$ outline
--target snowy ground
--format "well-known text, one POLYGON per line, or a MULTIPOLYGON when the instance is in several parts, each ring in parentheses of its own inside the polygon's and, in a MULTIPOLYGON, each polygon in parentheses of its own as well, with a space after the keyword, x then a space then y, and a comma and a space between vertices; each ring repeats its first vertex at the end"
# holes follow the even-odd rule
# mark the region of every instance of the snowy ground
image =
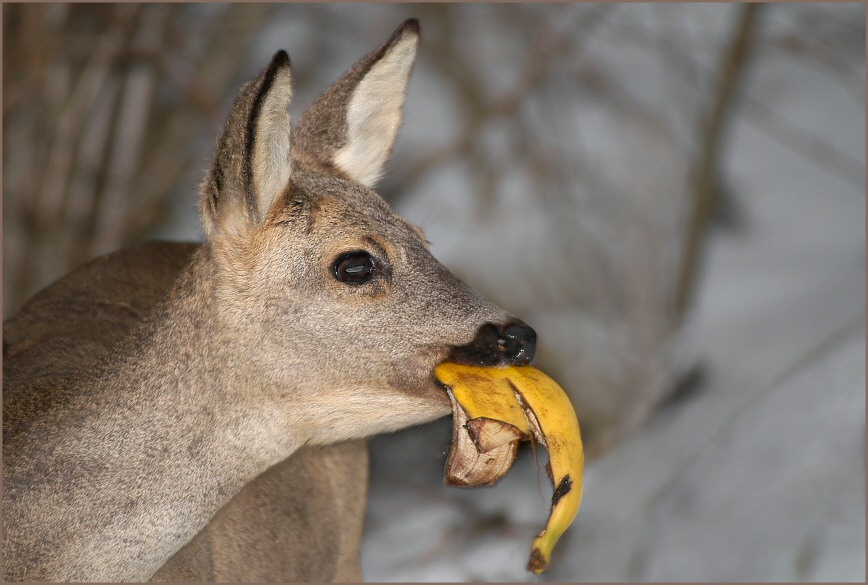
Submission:
MULTIPOLYGON (((703 378, 687 393, 674 399, 627 441, 587 466, 584 504, 576 523, 563 539, 545 580, 566 581, 651 580, 772 580, 865 581, 865 209, 864 176, 861 188, 814 164, 760 130, 745 116, 736 126, 727 156, 726 177, 746 221, 744 230, 714 234, 689 335, 703 364, 703 378)), ((449 442, 449 421, 372 440, 373 476, 363 557, 364 578, 376 581, 535 581, 524 569, 530 541, 546 519, 548 491, 530 453, 525 452, 506 480, 494 489, 463 491, 442 487, 442 452, 449 442)), ((856 106, 818 71, 761 59, 751 74, 747 91, 793 121, 828 137, 857 160, 864 161, 864 105, 856 106)))

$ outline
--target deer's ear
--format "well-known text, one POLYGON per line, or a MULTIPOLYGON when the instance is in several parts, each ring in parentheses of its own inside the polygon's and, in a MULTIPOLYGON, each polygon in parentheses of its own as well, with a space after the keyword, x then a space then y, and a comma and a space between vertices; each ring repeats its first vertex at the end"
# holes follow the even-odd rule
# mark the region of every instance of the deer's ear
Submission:
POLYGON ((288 110, 291 99, 291 81, 290 62, 287 53, 281 50, 276 53, 268 67, 256 78, 245 85, 236 99, 217 144, 217 148, 212 165, 202 185, 202 209, 206 232, 210 238, 217 228, 229 234, 242 235, 249 229, 261 223, 273 203, 285 190, 291 174, 290 139, 291 126, 288 110))
POLYGON ((314 103, 301 118, 292 135, 292 150, 293 158, 320 171, 342 175, 370 187, 375 185, 389 156, 401 123, 404 99, 419 40, 419 25, 417 20, 411 18, 401 25, 385 44, 359 61, 321 96, 314 103))

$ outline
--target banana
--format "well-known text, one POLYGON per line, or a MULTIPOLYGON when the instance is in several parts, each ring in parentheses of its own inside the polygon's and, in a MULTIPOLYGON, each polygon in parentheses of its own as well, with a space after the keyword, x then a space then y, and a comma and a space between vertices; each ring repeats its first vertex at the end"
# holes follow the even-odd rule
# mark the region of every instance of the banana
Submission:
POLYGON ((554 489, 548 523, 534 541, 527 569, 541 574, 548 566, 554 546, 575 518, 582 499, 584 453, 578 420, 567 395, 557 383, 541 371, 531 366, 484 367, 445 362, 435 368, 435 377, 445 386, 452 402, 455 419, 452 450, 447 461, 447 483, 451 485, 493 485, 512 465, 519 440, 534 439, 546 447, 549 453, 548 473, 554 489))
POLYGON ((513 426, 493 419, 479 418, 468 420, 466 413, 454 398, 450 390, 446 390, 452 403, 453 417, 453 438, 445 470, 445 483, 450 486, 463 487, 491 486, 497 483, 510 469, 516 458, 520 439, 526 436, 513 426))

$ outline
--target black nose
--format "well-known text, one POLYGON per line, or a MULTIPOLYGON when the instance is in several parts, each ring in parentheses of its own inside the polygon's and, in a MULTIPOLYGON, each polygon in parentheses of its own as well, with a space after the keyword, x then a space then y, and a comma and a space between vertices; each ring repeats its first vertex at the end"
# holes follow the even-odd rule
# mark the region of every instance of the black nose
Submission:
POLYGON ((489 366, 512 365, 527 365, 535 358, 536 334, 534 330, 520 321, 514 321, 501 328, 489 323, 480 327, 472 341, 464 345, 453 348, 447 361, 453 361, 470 365, 489 366))
POLYGON ((504 329, 501 335, 497 340, 498 348, 503 354, 508 363, 516 365, 526 365, 531 363, 535 355, 536 340, 537 336, 534 330, 523 323, 517 322, 509 325, 504 329))

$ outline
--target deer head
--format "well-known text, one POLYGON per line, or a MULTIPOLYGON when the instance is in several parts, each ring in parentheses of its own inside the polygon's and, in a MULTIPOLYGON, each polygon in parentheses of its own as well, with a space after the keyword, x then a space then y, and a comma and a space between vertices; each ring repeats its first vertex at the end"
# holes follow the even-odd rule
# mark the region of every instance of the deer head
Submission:
POLYGON ((474 363, 528 362, 534 357, 534 332, 461 282, 431 255, 421 230, 393 212, 385 201, 373 190, 392 149, 402 118, 402 107, 419 39, 419 23, 409 19, 379 48, 362 59, 321 95, 291 130, 288 109, 291 97, 291 70, 288 55, 279 50, 266 70, 242 89, 219 140, 215 160, 202 186, 202 212, 215 272, 217 310, 243 358, 249 380, 277 394, 290 391, 298 402, 293 421, 311 430, 310 442, 328 442, 395 430, 450 413, 449 402, 432 377, 433 368, 449 356, 474 363))

